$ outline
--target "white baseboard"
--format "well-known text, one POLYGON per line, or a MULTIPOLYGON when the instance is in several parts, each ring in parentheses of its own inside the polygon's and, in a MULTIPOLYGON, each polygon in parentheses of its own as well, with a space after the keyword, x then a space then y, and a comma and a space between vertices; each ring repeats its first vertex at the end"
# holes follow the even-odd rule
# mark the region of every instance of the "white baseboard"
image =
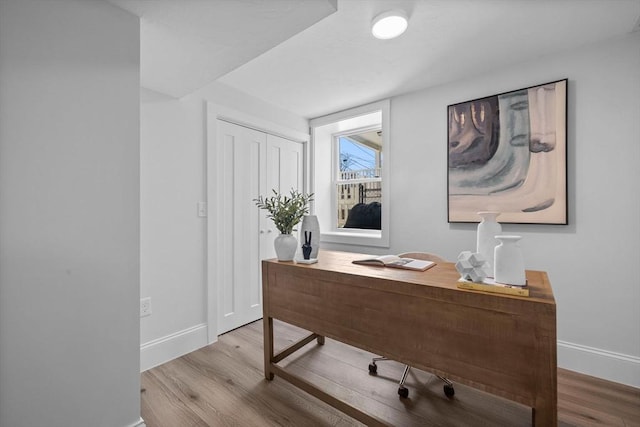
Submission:
POLYGON ((130 425, 129 427, 146 427, 146 425, 143 419, 140 416, 140 419, 135 423, 130 425))
POLYGON ((203 323, 148 342, 141 345, 140 350, 140 370, 143 372, 149 369, 198 349, 208 344, 207 337, 207 325, 203 323))
POLYGON ((562 368, 611 381, 635 387, 640 389, 640 357, 632 356, 581 345, 562 341, 558 341, 558 366, 562 368))

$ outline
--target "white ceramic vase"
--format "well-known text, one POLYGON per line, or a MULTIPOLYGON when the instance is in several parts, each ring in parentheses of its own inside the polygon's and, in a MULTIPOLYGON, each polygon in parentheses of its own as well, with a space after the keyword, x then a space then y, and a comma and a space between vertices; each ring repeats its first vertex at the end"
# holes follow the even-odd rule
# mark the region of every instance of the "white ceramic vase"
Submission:
POLYGON ((521 248, 519 244, 521 236, 511 235, 498 235, 496 237, 500 243, 494 248, 495 256, 494 278, 496 282, 506 284, 521 286, 525 286, 526 282, 524 260, 521 248))
POLYGON ((476 252, 481 254, 489 264, 489 267, 492 271, 494 267, 494 248, 499 244, 495 237, 495 236, 501 234, 502 230, 501 224, 496 221, 496 219, 500 213, 492 211, 483 211, 477 213, 481 217, 481 221, 478 225, 477 230, 477 243, 476 252))
POLYGON ((298 243, 296 237, 292 234, 279 234, 274 241, 274 246, 276 253, 277 259, 280 261, 293 261, 297 248, 298 243))
POLYGON ((305 215, 303 217, 300 229, 301 231, 300 238, 303 239, 305 238, 305 231, 311 232, 311 247, 312 247, 310 255, 311 259, 317 258, 320 244, 320 230, 319 223, 318 219, 316 215, 305 215))

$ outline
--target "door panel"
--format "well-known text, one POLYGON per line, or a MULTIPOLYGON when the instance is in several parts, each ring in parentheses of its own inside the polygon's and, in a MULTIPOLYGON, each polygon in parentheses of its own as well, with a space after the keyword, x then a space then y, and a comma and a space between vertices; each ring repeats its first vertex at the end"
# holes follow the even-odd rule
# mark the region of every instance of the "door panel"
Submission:
MULTIPOLYGON (((267 135, 267 173, 266 194, 273 195, 272 189, 288 195, 291 189, 299 191, 303 191, 303 145, 274 135, 267 135)), ((274 240, 279 234, 272 221, 265 216, 263 219, 263 225, 268 231, 263 237, 262 247, 263 247, 262 259, 275 258, 274 240)))
MULTIPOLYGON (((232 235, 224 233, 219 236, 222 241, 221 262, 220 268, 222 281, 218 285, 218 306, 221 317, 219 321, 234 313, 234 302, 235 298, 233 286, 233 269, 227 267, 232 265, 233 255, 228 249, 233 246, 231 241, 232 235)), ((222 197, 217 201, 223 205, 233 209, 234 203, 233 204, 234 149, 236 137, 234 134, 225 133, 218 141, 223 141, 224 146, 222 151, 224 159, 223 164, 223 192, 222 197)), ((228 229, 228 223, 233 217, 233 212, 226 211, 226 214, 223 219, 224 223, 224 229, 228 229)))
POLYGON ((224 171, 224 180, 222 201, 224 208, 222 223, 223 233, 219 236, 223 239, 221 259, 222 282, 218 284, 219 311, 218 322, 218 332, 222 333, 262 317, 260 277, 258 262, 260 258, 260 248, 257 241, 259 235, 261 214, 252 200, 263 192, 264 180, 266 134, 225 122, 219 121, 219 141, 223 141, 224 171))
POLYGON ((265 211, 257 208, 253 200, 260 195, 268 197, 273 195, 272 189, 288 194, 292 188, 299 191, 303 191, 303 144, 219 120, 217 140, 221 144, 223 187, 218 203, 222 203, 223 211, 220 223, 222 231, 219 235, 221 249, 219 270, 221 281, 218 285, 218 335, 262 317, 261 260, 275 257, 274 242, 278 232, 265 211))
POLYGON ((291 189, 303 191, 303 176, 302 171, 303 161, 303 148, 302 144, 272 135, 267 135, 268 158, 269 174, 270 178, 268 184, 275 188, 281 192, 289 193, 291 189))

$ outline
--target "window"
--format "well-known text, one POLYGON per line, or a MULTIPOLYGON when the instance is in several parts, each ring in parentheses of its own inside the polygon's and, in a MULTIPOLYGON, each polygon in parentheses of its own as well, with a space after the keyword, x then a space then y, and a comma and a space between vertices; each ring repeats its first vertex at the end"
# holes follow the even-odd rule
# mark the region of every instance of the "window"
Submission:
POLYGON ((329 242, 388 247, 389 208, 388 203, 388 169, 389 137, 388 133, 389 109, 389 101, 383 101, 316 119, 311 120, 312 139, 311 178, 312 189, 315 195, 314 212, 318 217, 322 232, 321 241, 329 242))
POLYGON ((372 129, 336 135, 334 141, 337 146, 334 152, 338 154, 334 160, 338 164, 335 184, 337 201, 337 228, 371 229, 380 230, 381 226, 382 176, 382 131, 380 125, 372 129))

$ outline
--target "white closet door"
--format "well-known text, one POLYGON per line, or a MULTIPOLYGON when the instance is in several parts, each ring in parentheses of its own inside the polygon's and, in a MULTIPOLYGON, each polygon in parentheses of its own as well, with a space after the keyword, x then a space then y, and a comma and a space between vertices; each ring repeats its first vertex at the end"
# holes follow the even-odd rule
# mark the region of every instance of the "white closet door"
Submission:
POLYGON ((224 333, 262 317, 261 260, 275 257, 273 242, 278 233, 265 211, 257 208, 253 200, 260 195, 271 196, 273 190, 289 193, 291 187, 302 192, 303 178, 303 149, 302 144, 219 120, 217 140, 222 144, 223 185, 222 196, 215 202, 222 203, 222 231, 218 237, 223 240, 218 245, 221 249, 219 270, 221 281, 218 285, 218 334, 224 333))
POLYGON ((219 269, 222 282, 218 284, 218 333, 226 332, 262 317, 259 237, 261 217, 261 213, 252 200, 265 192, 266 176, 266 134, 219 120, 218 125, 218 141, 222 143, 223 163, 223 195, 216 203, 222 203, 223 211, 221 239, 221 249, 219 269))
MULTIPOLYGON (((283 194, 289 194, 292 189, 303 192, 303 145, 277 136, 267 134, 267 171, 266 192, 262 195, 269 196, 273 195, 273 189, 283 194)), ((262 259, 275 258, 274 240, 279 234, 272 221, 264 215, 262 220, 263 229, 267 231, 261 235, 261 255, 262 259)))

